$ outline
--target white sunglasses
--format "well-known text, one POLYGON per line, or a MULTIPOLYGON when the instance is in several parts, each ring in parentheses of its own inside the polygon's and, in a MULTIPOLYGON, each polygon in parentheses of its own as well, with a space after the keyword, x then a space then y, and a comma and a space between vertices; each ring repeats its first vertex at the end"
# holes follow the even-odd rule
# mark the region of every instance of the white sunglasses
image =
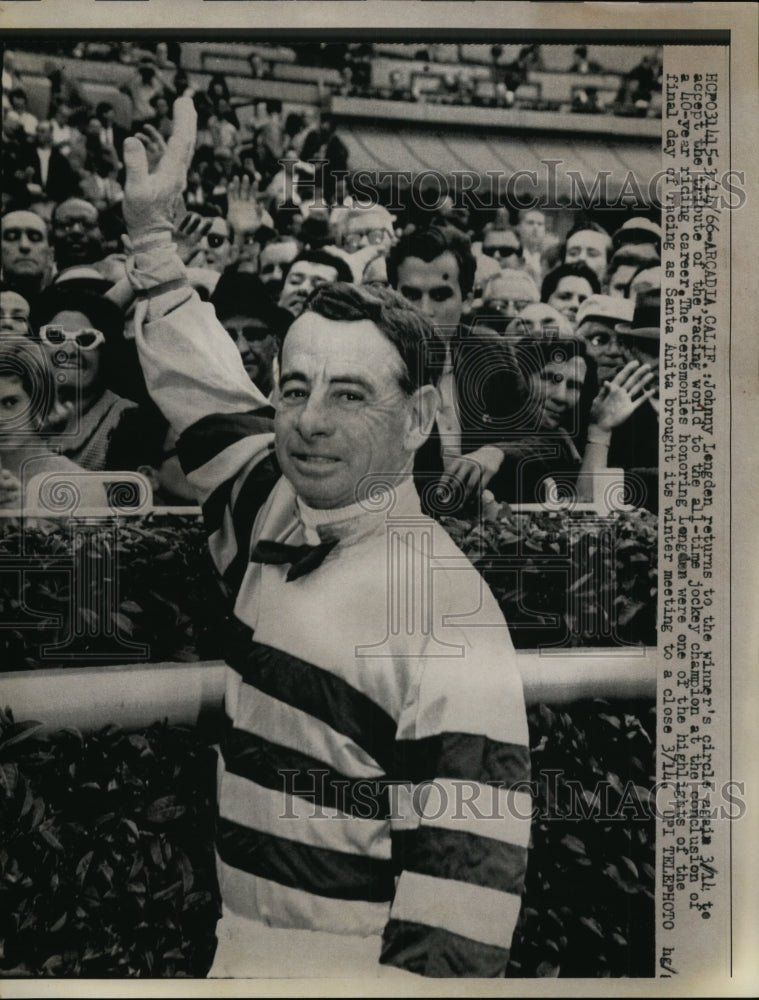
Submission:
POLYGON ((56 325, 45 325, 40 328, 39 333, 40 338, 52 346, 59 346, 68 341, 73 341, 79 349, 87 351, 95 349, 106 341, 102 332, 93 328, 84 328, 77 331, 70 331, 56 325))

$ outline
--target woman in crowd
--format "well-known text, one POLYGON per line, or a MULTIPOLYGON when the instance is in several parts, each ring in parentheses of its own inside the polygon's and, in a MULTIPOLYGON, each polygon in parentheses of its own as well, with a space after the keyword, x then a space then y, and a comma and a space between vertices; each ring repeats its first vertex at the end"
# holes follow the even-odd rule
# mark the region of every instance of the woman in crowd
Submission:
MULTIPOLYGON (((106 495, 102 484, 83 474, 84 470, 70 459, 51 450, 43 431, 56 396, 52 370, 46 355, 29 339, 21 337, 5 337, 0 342, 0 510, 23 507, 29 512, 45 513, 44 490, 42 497, 38 496, 33 479, 43 474, 62 474, 71 478, 64 481, 68 490, 75 493, 79 507, 106 507, 106 495)), ((53 488, 51 509, 55 509, 53 488)))
POLYGON ((584 341, 576 338, 548 339, 529 337, 514 344, 514 357, 518 375, 517 403, 512 414, 504 421, 502 450, 504 457, 501 467, 488 486, 496 499, 510 502, 535 503, 550 499, 558 491, 582 501, 591 502, 606 467, 612 430, 625 420, 657 390, 650 385, 655 375, 648 366, 632 360, 613 378, 598 387, 595 362, 588 354, 584 341))
POLYGON ((58 398, 67 408, 67 419, 58 429, 57 441, 63 454, 86 469, 99 471, 135 469, 133 442, 143 440, 152 433, 153 411, 134 402, 142 396, 140 383, 130 384, 130 378, 136 377, 136 365, 130 363, 127 345, 122 341, 123 319, 120 310, 109 300, 91 293, 52 286, 39 296, 32 309, 31 325, 47 354, 54 373, 58 398))

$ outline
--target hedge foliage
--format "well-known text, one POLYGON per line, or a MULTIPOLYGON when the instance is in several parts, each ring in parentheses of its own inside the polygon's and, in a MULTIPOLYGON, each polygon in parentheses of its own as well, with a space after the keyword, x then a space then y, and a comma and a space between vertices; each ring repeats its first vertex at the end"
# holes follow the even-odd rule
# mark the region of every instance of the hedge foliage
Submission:
MULTIPOLYGON (((117 526, 50 522, 26 523, 4 518, 0 530, 0 662, 8 669, 137 662, 187 661, 221 658, 221 628, 228 611, 218 588, 199 519, 153 514, 146 517, 122 519, 117 526)), ((487 579, 501 605, 517 647, 656 644, 656 518, 643 510, 600 518, 586 514, 514 513, 505 505, 493 520, 443 518, 446 528, 487 579)))
POLYGON ((657 518, 647 510, 622 511, 603 517, 587 512, 516 512, 503 503, 495 517, 479 520, 441 519, 454 540, 484 576, 499 602, 516 647, 571 646, 656 645, 657 556, 657 518))
MULTIPOLYGON (((42 739, 34 722, 16 722, 6 710, 0 722, 0 976, 167 977, 204 976, 212 961, 218 898, 212 856, 215 789, 213 753, 197 730, 160 724, 131 734, 112 727, 88 736, 69 729, 42 739)), ((535 807, 527 882, 508 975, 524 977, 653 976, 654 822, 643 805, 654 780, 653 705, 622 706, 595 701, 575 704, 566 712, 540 706, 529 711, 535 807), (587 805, 584 818, 567 814, 578 794, 587 805), (593 808, 594 797, 605 790, 606 804, 593 808)))

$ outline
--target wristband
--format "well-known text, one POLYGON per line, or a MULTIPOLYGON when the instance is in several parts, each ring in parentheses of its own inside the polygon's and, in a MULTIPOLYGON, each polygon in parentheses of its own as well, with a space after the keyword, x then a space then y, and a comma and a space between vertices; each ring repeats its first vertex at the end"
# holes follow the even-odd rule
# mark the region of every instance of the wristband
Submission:
POLYGON ((588 436, 586 440, 586 444, 593 444, 598 445, 604 447, 608 449, 610 444, 609 440, 608 442, 601 439, 588 436))

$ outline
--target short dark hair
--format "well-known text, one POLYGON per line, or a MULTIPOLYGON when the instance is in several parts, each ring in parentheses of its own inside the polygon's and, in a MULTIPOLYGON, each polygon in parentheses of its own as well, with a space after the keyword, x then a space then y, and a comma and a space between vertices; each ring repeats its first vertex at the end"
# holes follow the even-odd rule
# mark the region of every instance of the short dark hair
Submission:
POLYGON ((320 286, 307 301, 305 311, 310 311, 327 319, 343 322, 370 320, 398 351, 404 368, 399 385, 403 392, 410 395, 423 385, 435 385, 439 374, 439 359, 444 355, 444 345, 431 322, 398 293, 389 289, 370 289, 364 286, 339 282, 320 286), (437 367, 431 362, 435 356, 438 360, 437 367))
POLYGON ((104 386, 133 399, 132 391, 124 391, 131 373, 127 374, 123 333, 124 321, 121 311, 112 301, 91 291, 78 288, 67 288, 65 284, 59 285, 53 284, 39 294, 31 304, 30 326, 36 336, 40 327, 49 323, 59 312, 79 312, 86 316, 92 325, 104 334, 105 342, 100 349, 100 379, 104 386))
POLYGON ((606 259, 608 264, 612 254, 612 237, 605 228, 593 220, 589 219, 581 219, 575 223, 567 234, 563 246, 562 259, 564 259, 567 244, 571 237, 577 233, 584 231, 592 231, 603 235, 607 238, 606 249, 606 259))
POLYGON ((583 278, 589 283, 594 294, 599 294, 601 289, 600 283, 597 274, 585 264, 579 261, 577 262, 564 263, 555 267, 545 275, 541 287, 541 302, 547 302, 556 289, 559 283, 564 277, 571 276, 583 278))
MULTIPOLYGON (((41 346, 22 336, 12 337, 5 335, 0 343, 0 378, 18 379, 25 393, 29 396, 34 415, 38 417, 41 424, 47 418, 55 398, 55 383, 52 369, 45 353, 41 346)), ((0 444, 2 441, 2 431, 0 431, 0 444)))
POLYGON ((342 257, 320 249, 302 250, 283 271, 284 280, 293 266, 300 262, 307 262, 335 268, 337 275, 336 280, 340 282, 353 283, 353 273, 348 263, 342 257))
POLYGON ((458 280, 463 298, 467 297, 473 288, 476 268, 476 260, 471 249, 471 242, 468 236, 453 226, 438 224, 416 229, 409 233, 404 234, 388 254, 387 265, 388 280, 393 288, 398 288, 398 271, 401 263, 409 257, 416 257, 428 264, 446 252, 452 253, 458 263, 458 280))

